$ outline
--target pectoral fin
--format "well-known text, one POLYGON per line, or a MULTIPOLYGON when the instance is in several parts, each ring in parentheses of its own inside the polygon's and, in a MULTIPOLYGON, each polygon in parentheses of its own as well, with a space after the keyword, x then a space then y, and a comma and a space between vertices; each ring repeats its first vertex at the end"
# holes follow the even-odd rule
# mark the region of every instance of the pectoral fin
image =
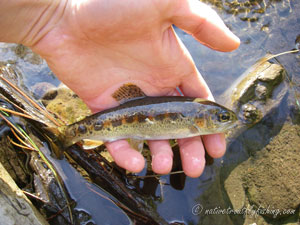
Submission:
POLYGON ((139 152, 142 152, 144 147, 144 140, 130 139, 128 141, 131 147, 139 152))

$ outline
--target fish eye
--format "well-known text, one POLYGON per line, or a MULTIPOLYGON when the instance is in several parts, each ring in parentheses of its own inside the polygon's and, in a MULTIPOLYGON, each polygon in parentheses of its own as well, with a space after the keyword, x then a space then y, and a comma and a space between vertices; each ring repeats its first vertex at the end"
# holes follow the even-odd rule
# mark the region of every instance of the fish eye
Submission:
POLYGON ((222 112, 218 114, 218 121, 221 122, 226 122, 230 120, 231 118, 230 114, 227 112, 222 112))
POLYGON ((87 130, 86 126, 82 125, 79 125, 78 128, 77 128, 79 133, 83 134, 87 132, 87 130))

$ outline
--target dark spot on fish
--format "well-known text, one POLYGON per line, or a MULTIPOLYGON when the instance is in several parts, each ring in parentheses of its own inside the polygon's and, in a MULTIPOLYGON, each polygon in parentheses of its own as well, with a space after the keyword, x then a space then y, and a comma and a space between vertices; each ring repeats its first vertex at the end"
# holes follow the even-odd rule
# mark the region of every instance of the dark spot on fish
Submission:
POLYGON ((103 127, 103 123, 101 121, 97 121, 94 125, 94 130, 97 131, 101 130, 103 127))
POLYGON ((77 129, 79 133, 84 134, 88 131, 87 130, 86 126, 81 124, 82 125, 79 125, 77 129))
POLYGON ((118 119, 117 120, 113 120, 111 123, 113 127, 117 127, 121 125, 122 125, 122 120, 118 119))
POLYGON ((204 114, 205 113, 200 112, 202 113, 198 113, 196 117, 197 118, 201 119, 205 117, 204 114))
POLYGON ((86 120, 85 123, 86 126, 90 126, 91 125, 93 121, 91 120, 86 120))
POLYGON ((126 117, 125 119, 127 123, 132 123, 134 121, 134 117, 132 116, 128 116, 130 117, 126 117))
POLYGON ((196 118, 195 121, 198 127, 200 128, 204 127, 205 123, 205 122, 204 118, 196 118))
POLYGON ((147 118, 148 117, 142 114, 139 114, 138 117, 138 122, 140 123, 145 122, 145 121, 147 118))
POLYGON ((138 122, 139 120, 139 119, 138 115, 134 115, 136 116, 133 116, 133 120, 134 122, 138 122))
POLYGON ((107 121, 104 121, 103 126, 104 128, 109 127, 111 126, 111 122, 109 120, 105 120, 107 121))
POLYGON ((160 121, 164 120, 166 115, 168 114, 159 114, 155 116, 155 120, 160 121))
POLYGON ((174 121, 178 119, 179 115, 178 113, 170 113, 168 114, 170 119, 174 121))

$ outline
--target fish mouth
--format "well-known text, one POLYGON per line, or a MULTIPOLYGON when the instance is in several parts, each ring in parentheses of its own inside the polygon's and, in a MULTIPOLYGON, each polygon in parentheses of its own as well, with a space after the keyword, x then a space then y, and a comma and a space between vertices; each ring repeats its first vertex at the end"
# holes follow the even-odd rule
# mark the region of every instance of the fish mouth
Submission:
POLYGON ((228 129, 236 128, 238 126, 239 122, 239 120, 237 120, 235 121, 228 126, 228 129))
POLYGON ((237 119, 229 122, 225 125, 225 130, 224 128, 225 131, 236 127, 238 126, 239 120, 236 118, 237 119))

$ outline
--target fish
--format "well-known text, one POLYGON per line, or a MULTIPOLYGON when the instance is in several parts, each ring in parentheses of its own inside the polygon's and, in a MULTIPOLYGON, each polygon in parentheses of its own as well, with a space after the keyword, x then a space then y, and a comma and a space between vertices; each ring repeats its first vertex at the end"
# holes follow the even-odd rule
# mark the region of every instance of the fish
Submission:
POLYGON ((122 139, 153 140, 176 139, 224 132, 232 127, 238 119, 234 112, 216 103, 206 99, 181 96, 163 96, 157 97, 147 96, 136 84, 128 83, 123 85, 111 96, 120 103, 118 106, 98 112, 70 125, 59 127, 59 130, 63 138, 64 147, 68 147, 84 139, 99 140, 105 142, 110 142, 122 139))

